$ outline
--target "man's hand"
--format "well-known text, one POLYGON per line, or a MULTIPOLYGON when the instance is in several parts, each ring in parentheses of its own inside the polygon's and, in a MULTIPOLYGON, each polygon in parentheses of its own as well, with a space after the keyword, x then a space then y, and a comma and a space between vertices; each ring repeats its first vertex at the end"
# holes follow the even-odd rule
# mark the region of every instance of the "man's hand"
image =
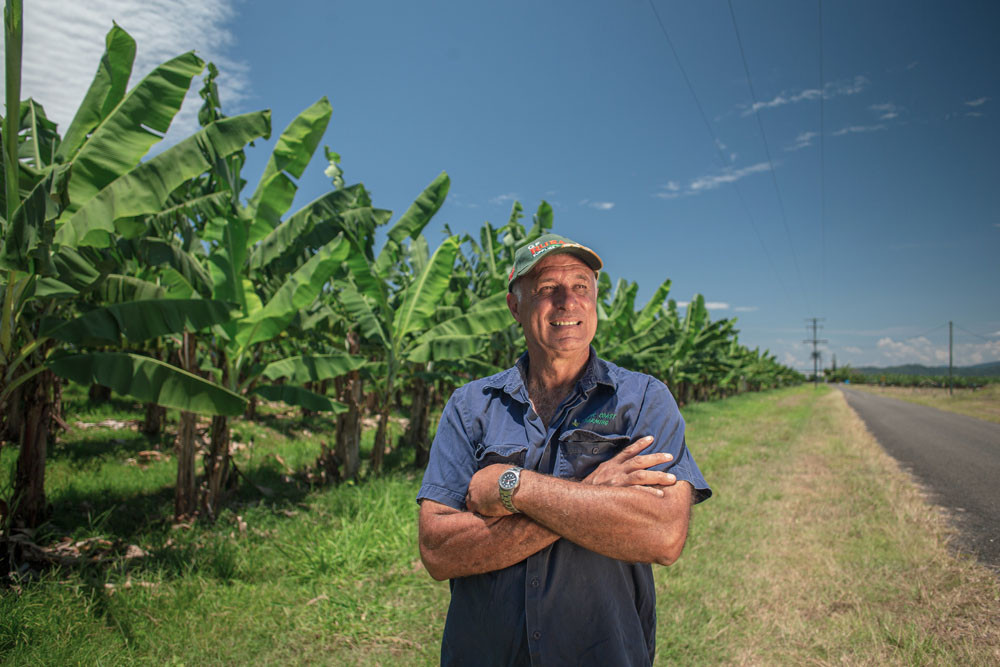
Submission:
POLYGON ((637 440, 623 449, 611 459, 600 464, 583 482, 587 484, 613 486, 633 486, 661 497, 665 494, 661 487, 670 486, 676 483, 676 477, 670 473, 649 470, 647 469, 670 461, 674 458, 669 453, 639 454, 653 443, 654 438, 650 435, 637 440))
POLYGON ((466 506, 468 510, 485 517, 499 517, 513 514, 502 504, 499 493, 499 477, 513 465, 497 463, 486 467, 476 472, 470 481, 466 499, 466 506))

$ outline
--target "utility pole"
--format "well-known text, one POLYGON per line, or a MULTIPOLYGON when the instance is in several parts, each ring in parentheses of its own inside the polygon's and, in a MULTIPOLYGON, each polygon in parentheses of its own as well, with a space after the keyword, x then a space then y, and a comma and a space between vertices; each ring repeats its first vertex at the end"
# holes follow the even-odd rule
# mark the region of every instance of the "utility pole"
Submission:
POLYGON ((804 340, 803 343, 812 344, 813 348, 811 355, 814 366, 814 387, 818 387, 818 369, 821 353, 818 348, 819 344, 824 344, 829 341, 817 338, 819 325, 818 323, 826 318, 806 318, 807 323, 811 322, 812 338, 804 340))
POLYGON ((949 320, 949 395, 953 396, 953 356, 952 352, 953 348, 953 322, 949 320))

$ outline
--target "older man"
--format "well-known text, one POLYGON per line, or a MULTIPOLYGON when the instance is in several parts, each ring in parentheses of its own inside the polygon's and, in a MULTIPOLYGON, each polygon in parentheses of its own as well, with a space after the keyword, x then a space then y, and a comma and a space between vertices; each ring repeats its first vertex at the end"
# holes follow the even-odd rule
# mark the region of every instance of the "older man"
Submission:
POLYGON ((528 350, 512 369, 464 385, 453 394, 442 415, 418 498, 421 558, 434 579, 451 579, 451 598, 440 656, 443 665, 650 665, 654 656, 655 594, 650 563, 671 564, 679 557, 686 539, 691 505, 712 494, 684 443, 684 422, 666 385, 650 376, 628 371, 598 358, 590 345, 597 328, 597 273, 603 265, 595 251, 551 233, 517 250, 506 303, 523 330, 528 350))

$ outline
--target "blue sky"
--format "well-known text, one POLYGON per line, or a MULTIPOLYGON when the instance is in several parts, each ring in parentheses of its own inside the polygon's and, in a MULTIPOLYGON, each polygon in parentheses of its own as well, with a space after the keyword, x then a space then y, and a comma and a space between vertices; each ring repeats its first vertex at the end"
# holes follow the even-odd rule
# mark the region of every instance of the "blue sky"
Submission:
MULTIPOLYGON (((597 249, 612 277, 638 281, 643 302, 666 277, 673 280, 672 297, 683 303, 703 293, 715 317, 738 317, 741 342, 776 352, 779 360, 800 369, 810 366, 805 318, 823 317, 824 363, 852 364, 947 363, 948 320, 954 321, 957 364, 1000 360, 1000 187, 998 106, 1000 102, 1000 9, 987 2, 825 2, 822 7, 822 40, 818 3, 786 0, 688 3, 655 0, 519 2, 263 2, 219 0, 93 0, 87 3, 34 0, 26 7, 25 95, 33 95, 65 128, 91 77, 113 18, 139 41, 136 75, 191 47, 220 66, 224 105, 229 113, 271 108, 276 134, 302 109, 325 94, 335 111, 324 142, 341 154, 347 182, 364 181, 377 205, 400 213, 442 169, 453 179, 448 201, 428 228, 429 241, 439 243, 445 222, 457 233, 475 233, 485 220, 502 225, 515 198, 531 213, 543 199, 555 208, 555 230, 597 249)), ((301 204, 329 187, 320 153, 300 182, 301 204)), ((197 102, 183 109, 169 135, 179 137, 193 130, 197 102)), ((269 142, 257 142, 247 172, 253 179, 265 162, 269 142)))

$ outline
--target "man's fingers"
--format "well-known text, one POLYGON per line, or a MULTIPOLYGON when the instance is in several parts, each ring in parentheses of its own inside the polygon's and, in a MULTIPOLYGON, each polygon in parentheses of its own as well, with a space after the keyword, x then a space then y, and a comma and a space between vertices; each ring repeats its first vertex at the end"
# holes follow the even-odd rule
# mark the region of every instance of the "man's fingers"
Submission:
POLYGON ((642 485, 669 486, 676 483, 676 479, 675 474, 658 471, 653 471, 643 470, 631 473, 628 478, 629 483, 633 485, 642 485))
POLYGON ((634 471, 645 469, 669 462, 673 460, 673 455, 664 452, 651 454, 634 456, 625 464, 634 471))
POLYGON ((662 497, 664 494, 662 490, 652 486, 643 486, 642 485, 634 487, 650 493, 658 497, 662 497))
POLYGON ((653 436, 646 436, 639 439, 622 449, 615 457, 620 460, 625 460, 633 457, 648 447, 653 441, 653 436))

